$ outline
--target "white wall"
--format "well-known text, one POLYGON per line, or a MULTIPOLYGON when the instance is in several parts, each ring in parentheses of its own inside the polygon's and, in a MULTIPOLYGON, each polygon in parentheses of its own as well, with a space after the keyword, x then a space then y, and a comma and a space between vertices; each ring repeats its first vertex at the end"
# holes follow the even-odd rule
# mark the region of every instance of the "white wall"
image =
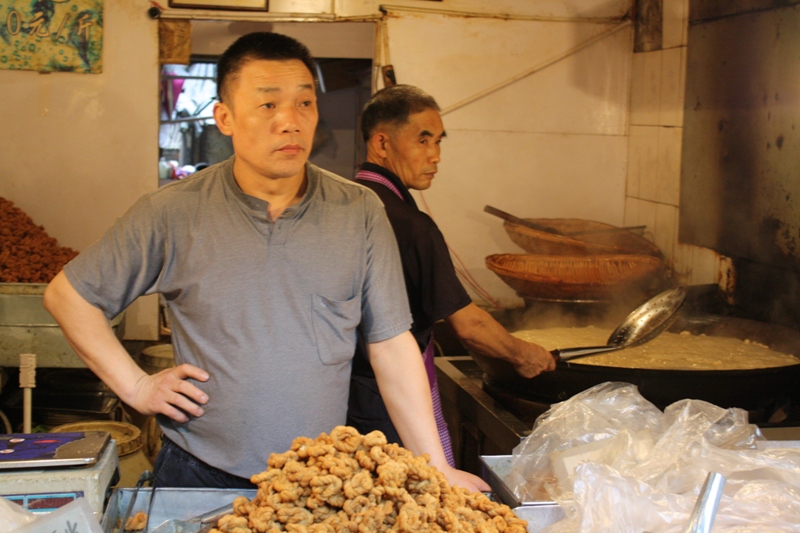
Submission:
MULTIPOLYGON (((62 244, 80 250, 95 240, 141 195, 157 186, 158 71, 157 58, 157 24, 145 15, 150 3, 145 0, 104 0, 103 73, 83 74, 60 72, 41 74, 35 72, 0 70, 0 114, 3 126, 0 130, 0 196, 12 201, 62 244)), ((157 338, 156 322, 157 304, 155 297, 147 297, 130 308, 127 321, 128 335, 137 338, 157 338)))
POLYGON ((724 278, 732 268, 728 259, 707 248, 683 244, 678 241, 678 216, 680 205, 680 178, 685 98, 686 60, 689 8, 689 0, 663 0, 662 50, 633 54, 633 67, 630 112, 629 159, 627 173, 625 225, 648 225, 645 236, 660 247, 681 284, 701 284, 718 283, 724 287, 730 281, 724 278))
POLYGON ((447 132, 439 172, 431 189, 422 194, 447 240, 480 285, 507 306, 521 303, 512 290, 483 265, 487 254, 522 251, 506 236, 500 220, 483 212, 486 203, 521 217, 570 217, 592 219, 621 226, 624 214, 629 89, 632 51, 632 26, 628 25, 571 55, 566 54, 594 37, 619 26, 620 21, 582 21, 511 20, 396 12, 388 18, 388 60, 394 67, 398 82, 416 85, 431 93, 442 107, 447 132), (563 55, 564 59, 453 111, 448 111, 454 104, 563 55))

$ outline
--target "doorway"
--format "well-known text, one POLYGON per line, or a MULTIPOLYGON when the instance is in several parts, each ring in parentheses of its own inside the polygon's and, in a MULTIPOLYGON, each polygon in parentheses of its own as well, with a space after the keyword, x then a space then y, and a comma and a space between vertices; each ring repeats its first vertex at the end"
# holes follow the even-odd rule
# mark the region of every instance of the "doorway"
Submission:
POLYGON ((163 185, 175 179, 181 179, 206 166, 225 160, 233 154, 230 139, 219 132, 212 117, 213 104, 216 100, 216 59, 236 38, 253 31, 273 31, 294 37, 308 46, 317 63, 319 121, 310 158, 313 164, 347 178, 353 178, 366 153, 358 126, 360 111, 371 95, 375 27, 373 22, 284 22, 199 21, 192 20, 192 55, 189 65, 163 65, 161 70, 159 148, 159 183, 163 185))

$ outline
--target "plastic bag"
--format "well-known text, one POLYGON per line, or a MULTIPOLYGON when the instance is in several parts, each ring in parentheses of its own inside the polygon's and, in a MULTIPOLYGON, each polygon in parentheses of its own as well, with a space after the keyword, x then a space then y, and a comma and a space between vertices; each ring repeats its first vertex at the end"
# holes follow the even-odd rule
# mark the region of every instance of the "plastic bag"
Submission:
POLYGON ((63 532, 68 533, 72 532, 85 533, 103 533, 103 530, 91 507, 84 497, 76 499, 51 512, 37 515, 35 520, 14 530, 15 533, 58 533, 63 532))
POLYGON ((10 502, 6 498, 0 497, 0 533, 10 533, 27 524, 35 520, 37 516, 26 510, 20 505, 10 502))
POLYGON ((555 406, 538 420, 531 435, 515 449, 507 484, 522 498, 542 500, 543 491, 565 509, 567 518, 546 529, 546 533, 643 532, 663 533, 683 531, 708 473, 713 470, 725 476, 727 481, 713 530, 741 533, 772 531, 800 532, 800 450, 775 448, 756 449, 757 440, 764 440, 757 427, 748 423, 747 413, 740 409, 724 409, 700 400, 682 400, 671 405, 662 413, 639 395, 635 386, 621 383, 603 383, 555 406))
MULTIPOLYGON (((620 467, 627 463, 636 464, 638 458, 646 454, 653 441, 661 435, 662 412, 639 394, 636 386, 630 384, 607 382, 591 388, 565 401, 554 405, 536 421, 532 434, 513 449, 510 472, 504 481, 521 501, 537 501, 555 499, 564 492, 572 491, 568 481, 558 477, 551 458, 552 454, 592 443, 608 442, 586 449, 587 453, 606 456, 606 462, 614 462, 620 467)), ((563 462, 574 461, 574 457, 563 458, 563 462)))
MULTIPOLYGON (((567 518, 545 529, 540 533, 627 533, 631 532, 682 533, 688 521, 700 493, 677 494, 661 491, 635 478, 622 475, 609 466, 584 462, 575 472, 574 499, 569 505, 572 509, 567 518)), ((733 490, 727 485, 719 504, 712 531, 734 533, 799 532, 800 528, 800 490, 796 487, 769 480, 756 480, 733 490)))

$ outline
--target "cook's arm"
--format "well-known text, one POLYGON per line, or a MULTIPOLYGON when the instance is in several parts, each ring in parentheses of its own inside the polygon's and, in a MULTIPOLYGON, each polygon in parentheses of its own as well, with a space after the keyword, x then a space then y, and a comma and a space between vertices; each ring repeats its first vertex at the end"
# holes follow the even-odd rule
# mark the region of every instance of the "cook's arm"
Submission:
POLYGON ((447 323, 466 348, 474 352, 491 357, 505 360, 512 364, 520 375, 526 378, 531 378, 543 372, 555 369, 555 360, 550 352, 536 344, 528 342, 513 336, 486 311, 471 303, 445 319, 447 323))
POLYGON ((166 370, 151 376, 139 368, 115 336, 108 320, 102 311, 88 302, 76 291, 62 270, 49 285, 44 294, 44 306, 55 318, 72 348, 90 369, 123 401, 144 415, 163 414, 181 423, 189 419, 180 409, 194 416, 202 416, 203 410, 198 404, 206 404, 208 399, 204 392, 185 380, 190 377, 205 382, 209 377, 202 369, 186 364, 166 370))
POLYGON ((442 447, 434 417, 430 388, 420 351, 412 334, 409 331, 384 341, 367 345, 370 361, 383 399, 395 427, 405 447, 416 455, 427 454, 431 457, 430 463, 441 471, 452 485, 459 485, 472 491, 489 490, 488 485, 478 477, 466 472, 454 469, 448 465, 442 447))

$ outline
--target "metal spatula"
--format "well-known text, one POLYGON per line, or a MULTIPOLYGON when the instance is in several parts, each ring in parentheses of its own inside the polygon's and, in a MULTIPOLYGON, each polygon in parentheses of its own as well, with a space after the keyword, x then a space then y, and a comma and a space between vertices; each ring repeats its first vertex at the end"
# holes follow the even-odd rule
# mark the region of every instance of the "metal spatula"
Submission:
POLYGON ((151 533, 208 533, 216 524, 221 517, 232 512, 233 508, 233 504, 228 504, 187 520, 170 519, 158 525, 151 533))
POLYGON ((559 360, 566 360, 618 350, 643 344, 655 338, 672 324, 687 295, 687 289, 683 287, 678 287, 663 292, 647 301, 629 314, 610 336, 606 346, 582 347, 558 349, 551 351, 552 355, 559 360))

